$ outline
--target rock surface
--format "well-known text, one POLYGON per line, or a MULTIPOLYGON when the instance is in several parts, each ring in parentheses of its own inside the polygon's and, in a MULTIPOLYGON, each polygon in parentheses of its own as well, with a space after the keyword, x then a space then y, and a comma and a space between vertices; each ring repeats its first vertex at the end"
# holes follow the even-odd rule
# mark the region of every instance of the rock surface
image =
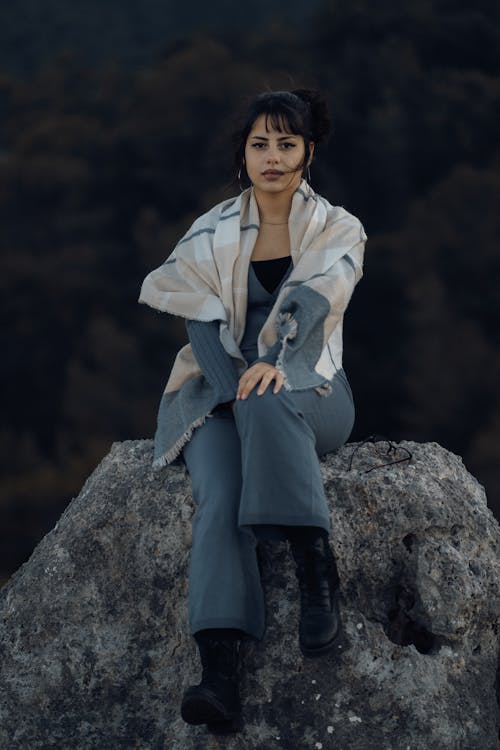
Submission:
POLYGON ((497 750, 499 746, 495 689, 500 609, 499 527, 487 507, 482 487, 466 472, 460 459, 436 444, 401 443, 397 454, 384 455, 383 444, 349 445, 322 460, 322 471, 332 510, 333 542, 342 583, 344 633, 335 653, 321 660, 303 660, 297 646, 297 587, 285 543, 267 544, 263 547, 263 571, 268 607, 268 625, 264 641, 245 645, 242 684, 246 724, 243 734, 222 740, 184 724, 177 711, 184 687, 199 679, 196 651, 187 629, 186 586, 192 507, 189 482, 180 466, 151 471, 151 441, 116 443, 56 525, 0 593, 0 749, 5 750, 207 750, 221 748, 244 750, 497 750), (411 461, 380 468, 381 464, 404 455, 403 447, 412 452, 411 461))

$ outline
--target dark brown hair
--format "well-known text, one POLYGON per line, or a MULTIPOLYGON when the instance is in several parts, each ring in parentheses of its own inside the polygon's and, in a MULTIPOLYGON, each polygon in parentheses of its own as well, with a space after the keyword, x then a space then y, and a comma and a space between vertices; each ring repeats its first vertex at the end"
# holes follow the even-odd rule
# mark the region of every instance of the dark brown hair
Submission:
POLYGON ((304 138, 305 152, 304 162, 298 167, 305 172, 309 149, 309 143, 317 144, 325 141, 330 132, 331 124, 326 101, 318 91, 303 89, 298 89, 290 91, 271 91, 260 94, 253 100, 242 119, 242 125, 233 135, 235 163, 238 169, 244 166, 244 155, 247 138, 257 118, 262 115, 266 115, 266 129, 270 125, 278 131, 302 136, 304 138))

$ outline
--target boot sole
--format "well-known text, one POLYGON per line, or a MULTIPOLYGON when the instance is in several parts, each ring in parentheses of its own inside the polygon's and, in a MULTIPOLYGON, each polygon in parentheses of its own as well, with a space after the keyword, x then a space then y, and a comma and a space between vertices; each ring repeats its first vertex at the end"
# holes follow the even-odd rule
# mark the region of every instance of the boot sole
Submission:
POLYGON ((215 734, 226 734, 241 731, 243 724, 241 713, 228 712, 220 701, 210 692, 198 689, 191 694, 187 691, 182 702, 181 709, 181 716, 186 723, 193 725, 207 724, 208 730, 215 734))
POLYGON ((300 649, 303 655, 309 658, 313 658, 317 656, 322 656, 329 652, 333 650, 339 638, 340 633, 338 633, 331 641, 323 645, 316 648, 312 648, 304 646, 303 644, 299 643, 300 649))
POLYGON ((305 657, 313 658, 317 656, 321 656, 333 650, 341 635, 342 631, 342 622, 340 616, 339 606, 340 592, 338 588, 335 592, 333 597, 334 601, 334 607, 337 613, 339 622, 339 626, 333 638, 325 644, 313 648, 306 646, 301 642, 299 636, 299 646, 302 653, 305 657))
POLYGON ((241 716, 229 720, 223 721, 211 722, 207 723, 207 730, 213 734, 218 735, 226 735, 241 732, 243 729, 243 720, 241 716))

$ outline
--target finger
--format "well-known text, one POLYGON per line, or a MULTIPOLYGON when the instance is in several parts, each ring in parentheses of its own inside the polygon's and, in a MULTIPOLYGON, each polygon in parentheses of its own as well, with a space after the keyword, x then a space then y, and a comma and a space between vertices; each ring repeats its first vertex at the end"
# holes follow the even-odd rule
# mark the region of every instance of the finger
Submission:
POLYGON ((275 372, 269 371, 262 377, 260 385, 257 392, 258 395, 262 395, 266 390, 269 384, 276 376, 275 372))
POLYGON ((273 389, 273 393, 276 393, 280 391, 284 384, 284 378, 282 374, 278 372, 276 377, 276 381, 275 385, 273 389))
POLYGON ((268 374, 266 369, 266 373, 255 371, 246 378, 239 389, 240 394, 240 398, 246 399, 256 385, 268 374))
POLYGON ((251 376, 250 377, 246 376, 241 378, 239 382, 237 393, 237 399, 243 399, 247 397, 255 385, 258 381, 258 379, 251 376))
POLYGON ((260 378, 252 378, 247 380, 247 381, 243 386, 240 391, 240 398, 245 399, 249 396, 254 387, 260 382, 260 378))
POLYGON ((262 363, 258 363, 250 367, 241 377, 238 385, 237 398, 247 398, 253 389, 264 377, 269 376, 266 383, 264 390, 275 375, 277 371, 270 365, 262 363))
POLYGON ((239 380, 239 384, 243 386, 250 382, 258 380, 262 375, 264 371, 263 371, 258 364, 257 366, 253 366, 247 369, 241 376, 239 380))

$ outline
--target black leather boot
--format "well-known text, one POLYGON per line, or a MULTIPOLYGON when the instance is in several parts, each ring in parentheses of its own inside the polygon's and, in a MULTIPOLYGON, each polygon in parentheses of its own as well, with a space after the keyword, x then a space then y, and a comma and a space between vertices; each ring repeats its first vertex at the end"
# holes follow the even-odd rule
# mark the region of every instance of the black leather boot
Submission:
POLYGON ((338 599, 339 595, 339 581, 336 563, 328 542, 328 536, 325 530, 305 527, 292 527, 289 534, 290 546, 296 565, 296 572, 300 589, 301 609, 299 629, 299 643, 302 653, 306 656, 313 656, 325 654, 333 648, 340 631, 341 624, 338 599))
POLYGON ((207 724, 207 729, 215 734, 226 734, 241 731, 243 724, 239 691, 238 671, 239 649, 239 631, 221 629, 216 631, 211 630, 199 631, 195 636, 198 645, 202 667, 202 678, 200 684, 188 688, 184 694, 181 707, 181 717, 188 723, 194 725, 207 724))

